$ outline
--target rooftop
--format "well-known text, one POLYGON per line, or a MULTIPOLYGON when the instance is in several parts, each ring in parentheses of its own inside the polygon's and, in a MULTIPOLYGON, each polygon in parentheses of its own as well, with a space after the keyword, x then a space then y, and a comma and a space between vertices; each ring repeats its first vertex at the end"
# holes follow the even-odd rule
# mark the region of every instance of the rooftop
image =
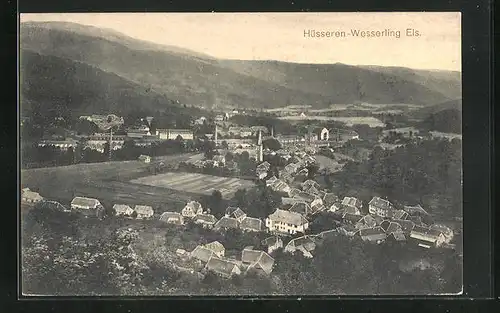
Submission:
POLYGON ((274 213, 270 214, 268 218, 274 221, 286 223, 298 226, 301 225, 306 224, 308 221, 300 214, 293 212, 277 209, 274 213))
POLYGON ((246 217, 241 221, 240 226, 240 228, 245 229, 253 230, 257 231, 261 231, 263 228, 263 224, 261 220, 257 218, 247 217, 246 217))

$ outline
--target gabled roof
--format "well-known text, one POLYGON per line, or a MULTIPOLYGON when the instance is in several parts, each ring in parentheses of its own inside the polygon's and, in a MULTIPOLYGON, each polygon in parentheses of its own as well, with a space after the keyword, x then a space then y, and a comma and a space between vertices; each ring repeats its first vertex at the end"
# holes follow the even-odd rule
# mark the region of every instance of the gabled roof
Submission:
POLYGON ((359 209, 351 206, 346 206, 344 211, 345 213, 355 215, 360 216, 360 214, 359 209))
POLYGON ((390 222, 389 226, 387 227, 386 232, 389 234, 397 231, 401 231, 402 230, 401 226, 397 223, 393 222, 390 222))
POLYGON ((429 215, 429 213, 422 208, 418 203, 417 205, 411 206, 404 206, 404 210, 410 214, 420 213, 425 215, 429 215))
POLYGON ((300 214, 293 212, 277 209, 274 213, 270 214, 268 218, 274 221, 277 221, 294 225, 299 226, 307 223, 308 221, 300 214))
POLYGON ((250 230, 261 231, 263 228, 263 224, 261 220, 257 218, 247 217, 246 217, 241 221, 240 226, 240 228, 250 230))
POLYGON ((176 219, 180 221, 183 221, 183 218, 181 214, 177 212, 166 212, 162 213, 159 219, 161 221, 167 221, 170 219, 176 219))
POLYGON ((297 198, 302 199, 307 202, 313 202, 316 198, 316 196, 305 192, 301 192, 294 196, 294 198, 297 198))
POLYGON ((396 222, 401 226, 401 227, 403 231, 408 232, 412 230, 415 226, 414 222, 407 220, 397 220, 397 219, 393 221, 396 222))
POLYGON ((99 200, 91 198, 81 197, 76 197, 72 200, 71 205, 74 205, 88 207, 94 207, 101 204, 100 203, 99 200))
POLYGON ((280 242, 281 242, 282 245, 283 243, 280 237, 278 236, 272 236, 267 238, 262 241, 262 245, 273 246, 280 242))
POLYGON ((442 233, 441 231, 434 229, 429 228, 427 227, 419 226, 415 226, 411 232, 412 234, 416 233, 417 234, 423 235, 437 239, 442 233))
POLYGON ((383 240, 387 238, 387 236, 383 229, 380 227, 377 227, 373 228, 368 228, 362 229, 359 231, 359 235, 364 239, 369 240, 383 240))
POLYGON ((134 207, 134 211, 135 211, 139 214, 154 214, 154 211, 152 207, 151 206, 141 205, 137 205, 134 207))
POLYGON ((346 213, 345 211, 342 218, 347 221, 353 224, 357 223, 363 218, 359 215, 352 214, 350 213, 346 213))
POLYGON ((218 241, 214 241, 210 243, 204 245, 204 247, 215 252, 215 253, 224 252, 225 250, 224 246, 219 242, 218 241))
POLYGON ((299 237, 292 240, 287 244, 296 248, 302 247, 307 251, 309 252, 314 250, 316 246, 316 244, 314 240, 311 236, 305 235, 306 236, 299 237))
POLYGON ((227 217, 223 216, 214 226, 214 228, 218 229, 219 228, 238 228, 238 222, 235 218, 227 217))
POLYGON ((291 188, 291 189, 289 193, 289 194, 291 197, 295 197, 297 195, 301 193, 301 191, 299 189, 295 188, 291 188))
POLYGON ((195 201, 190 201, 186 204, 185 208, 190 208, 195 212, 196 212, 202 208, 201 204, 199 202, 195 201))
POLYGON ((34 200, 43 200, 43 198, 39 193, 29 190, 29 188, 26 189, 28 190, 23 190, 22 193, 22 197, 34 200))
POLYGON ((393 209, 393 205, 387 200, 383 199, 379 197, 373 197, 371 201, 369 203, 370 206, 372 206, 376 207, 380 209, 387 210, 393 209))
POLYGON ((214 224, 218 221, 217 220, 214 215, 208 214, 199 214, 194 217, 194 221, 202 221, 205 223, 214 224))
POLYGON ((312 206, 311 207, 311 213, 314 214, 318 212, 320 212, 326 210, 326 208, 323 204, 319 203, 317 203, 312 206))
POLYGON ((316 187, 312 186, 306 190, 306 192, 313 195, 317 195, 317 197, 320 193, 320 192, 316 187))
POLYGON ((272 271, 274 260, 270 255, 263 251, 259 251, 251 249, 245 248, 242 252, 242 257, 241 259, 243 263, 250 263, 250 267, 256 268, 257 269, 261 269, 269 275, 272 271))
POLYGON ((225 214, 229 216, 230 217, 238 218, 242 217, 246 215, 247 214, 238 207, 231 207, 231 206, 226 209, 225 214))
POLYGON ((257 168, 261 168, 267 170, 265 171, 269 170, 269 169, 271 165, 269 162, 265 161, 264 162, 258 165, 257 168))
POLYGON ((191 252, 191 256, 194 258, 195 258, 204 262, 208 262, 212 257, 214 253, 213 251, 204 247, 200 245, 199 245, 191 252))
POLYGON ((373 227, 377 226, 377 222, 376 221, 372 216, 368 214, 369 215, 364 216, 361 221, 366 225, 369 227, 373 227))
POLYGON ((310 180, 307 180, 301 184, 303 190, 306 190, 312 187, 315 187, 316 189, 320 188, 320 184, 313 180, 309 179, 310 180))
POLYGON ((389 217, 393 218, 394 219, 406 219, 408 217, 408 213, 406 211, 402 210, 396 210, 392 211, 389 211, 389 217))
POLYGON ((228 260, 224 259, 222 259, 212 256, 207 263, 206 266, 207 269, 223 275, 228 277, 232 275, 233 271, 238 266, 234 263, 228 260))
POLYGON ((132 208, 130 206, 122 204, 114 204, 113 207, 116 213, 126 212, 132 210, 132 208))
POLYGON ((397 241, 405 241, 406 239, 406 237, 402 231, 395 231, 397 232, 392 232, 389 236, 393 238, 397 241))
POLYGON ((310 213, 311 212, 311 208, 307 203, 303 202, 298 202, 294 204, 293 204, 291 208, 288 210, 291 212, 300 213, 298 214, 306 215, 310 213))
POLYGON ((267 180, 266 179, 266 183, 271 184, 278 180, 276 177, 277 176, 273 176, 267 180))
POLYGON ((362 207, 362 203, 361 200, 358 199, 353 197, 344 197, 343 201, 342 199, 342 204, 346 206, 350 206, 355 207, 359 209, 362 207))

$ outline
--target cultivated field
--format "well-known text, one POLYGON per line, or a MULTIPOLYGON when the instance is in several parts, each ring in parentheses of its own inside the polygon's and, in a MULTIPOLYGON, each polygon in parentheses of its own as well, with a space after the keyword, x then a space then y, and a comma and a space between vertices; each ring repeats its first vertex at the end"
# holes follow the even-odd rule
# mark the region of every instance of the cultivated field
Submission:
POLYGON ((298 121, 316 120, 321 121, 336 121, 344 123, 348 126, 358 125, 365 124, 371 127, 383 127, 386 125, 382 121, 374 117, 340 117, 318 116, 307 116, 303 117, 299 116, 283 116, 278 118, 283 120, 298 121))
POLYGON ((21 185, 40 192, 46 199, 58 201, 67 206, 75 196, 83 196, 97 198, 106 206, 120 203, 132 205, 139 204, 151 205, 155 207, 164 207, 171 210, 181 207, 192 198, 192 194, 167 189, 129 183, 131 179, 152 174, 149 170, 153 163, 161 160, 168 164, 173 164, 191 159, 197 156, 192 154, 177 155, 161 157, 149 164, 138 161, 127 161, 80 164, 58 167, 21 170, 21 185))
POLYGON ((224 198, 229 198, 239 189, 252 187, 254 182, 248 180, 244 180, 236 178, 222 177, 196 173, 184 173, 172 172, 151 176, 143 177, 131 180, 131 183, 158 187, 162 187, 186 192, 209 195, 215 190, 219 190, 222 194, 224 198))

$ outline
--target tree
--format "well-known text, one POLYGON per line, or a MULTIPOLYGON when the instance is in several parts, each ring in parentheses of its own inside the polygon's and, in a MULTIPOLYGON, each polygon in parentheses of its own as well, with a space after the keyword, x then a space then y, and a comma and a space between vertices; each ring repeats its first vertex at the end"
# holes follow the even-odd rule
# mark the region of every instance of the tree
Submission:
POLYGON ((222 149, 229 149, 229 147, 227 141, 226 142, 225 140, 221 142, 221 145, 222 149))
POLYGON ((309 164, 311 165, 307 166, 308 172, 308 179, 314 179, 319 170, 319 166, 316 164, 309 164))
POLYGON ((270 138, 263 141, 263 147, 275 151, 280 150, 282 147, 281 143, 276 139, 274 138, 270 138))
POLYGON ((211 210, 212 214, 219 218, 223 216, 225 212, 224 203, 223 199, 222 194, 219 190, 214 190, 207 200, 207 205, 205 206, 211 208, 211 210))

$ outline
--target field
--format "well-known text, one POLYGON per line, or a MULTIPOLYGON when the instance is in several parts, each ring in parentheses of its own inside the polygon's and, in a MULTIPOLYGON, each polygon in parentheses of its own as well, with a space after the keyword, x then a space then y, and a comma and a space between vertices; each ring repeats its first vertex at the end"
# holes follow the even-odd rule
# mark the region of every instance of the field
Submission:
MULTIPOLYGON (((21 181, 22 187, 28 187, 33 190, 38 190, 41 195, 47 199, 58 201, 67 206, 75 196, 83 196, 97 198, 106 206, 111 206, 116 203, 120 203, 132 205, 139 204, 145 204, 170 210, 177 210, 181 207, 196 194, 184 193, 169 189, 128 183, 130 180, 138 177, 151 175, 149 169, 154 164, 148 164, 137 161, 122 161, 118 162, 111 162, 80 164, 58 167, 21 170, 21 181)), ((191 159, 197 156, 192 154, 181 154, 183 155, 166 156, 158 158, 153 162, 163 161, 167 164, 173 164, 191 159)))
POLYGON ((386 125, 382 121, 374 117, 340 117, 318 116, 307 116, 303 117, 299 116, 284 116, 278 118, 283 120, 298 121, 316 120, 321 121, 336 121, 344 123, 348 126, 358 125, 365 124, 371 127, 383 127, 386 125))
POLYGON ((222 177, 196 173, 186 173, 171 172, 152 176, 141 177, 130 181, 131 183, 150 186, 167 188, 187 192, 199 194, 209 195, 215 190, 219 190, 224 198, 231 197, 239 188, 248 188, 253 186, 253 182, 248 180, 244 180, 236 178, 222 177))

